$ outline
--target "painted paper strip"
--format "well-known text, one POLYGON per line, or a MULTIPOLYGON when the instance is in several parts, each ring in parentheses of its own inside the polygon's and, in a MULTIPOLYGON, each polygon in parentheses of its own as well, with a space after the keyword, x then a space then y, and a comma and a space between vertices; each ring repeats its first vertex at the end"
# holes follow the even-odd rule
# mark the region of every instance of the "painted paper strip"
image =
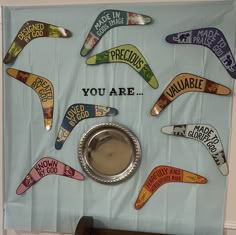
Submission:
POLYGON ((97 44, 106 32, 115 27, 121 26, 134 25, 145 25, 151 23, 152 20, 151 17, 144 15, 131 12, 116 10, 112 9, 108 9, 108 10, 103 11, 99 14, 94 23, 88 35, 87 36, 83 46, 80 52, 81 56, 85 56, 89 54, 97 44))
POLYGON ((163 109, 178 97, 183 94, 187 92, 201 92, 219 95, 227 95, 231 93, 230 89, 222 85, 199 76, 187 73, 183 73, 178 75, 169 83, 169 84, 161 95, 156 102, 151 111, 151 115, 154 116, 158 115, 163 109))
POLYGON ((213 126, 205 124, 180 124, 182 125, 178 125, 166 126, 161 129, 162 132, 166 134, 177 136, 182 136, 188 138, 197 140, 204 144, 207 149, 211 155, 219 169, 222 175, 226 176, 229 173, 228 166, 223 147, 219 135, 217 131, 213 126))
POLYGON ((68 30, 55 25, 48 24, 43 22, 35 21, 27 21, 21 28, 15 38, 8 51, 7 52, 5 57, 3 61, 6 64, 12 63, 20 53, 27 44, 34 39, 43 37, 58 38, 66 38, 71 37, 72 33, 68 30))
POLYGON ((224 35, 221 30, 220 30, 216 28, 211 27, 207 28, 203 28, 192 30, 176 33, 169 35, 166 37, 166 41, 173 44, 192 44, 204 46, 208 48, 216 55, 232 78, 236 79, 236 64, 228 43, 224 35))
POLYGON ((18 187, 16 191, 16 194, 20 195, 22 194, 32 186, 44 177, 48 175, 59 175, 67 177, 78 180, 84 180, 84 176, 79 172, 78 171, 62 162, 50 157, 44 157, 39 160, 33 167, 26 176, 18 187))
POLYGON ((202 176, 199 175, 188 171, 173 167, 164 165, 160 165, 160 166, 155 167, 151 172, 147 178, 139 194, 135 203, 135 209, 141 209, 143 206, 155 192, 156 191, 163 185, 167 183, 173 182, 192 183, 201 184, 205 184, 207 183, 207 179, 202 176))
POLYGON ((109 116, 114 116, 118 114, 118 110, 114 108, 104 106, 100 105, 87 104, 77 103, 79 104, 74 104, 69 107, 66 112, 64 117, 56 139, 55 148, 59 150, 60 149, 61 149, 64 143, 76 125, 81 121, 88 118, 100 117, 109 116))
POLYGON ((106 63, 125 63, 132 67, 135 71, 137 71, 150 86, 155 89, 158 87, 158 83, 156 78, 147 62, 139 50, 134 46, 129 44, 125 44, 102 52, 91 57, 87 59, 86 63, 89 65, 94 65, 106 63))
POLYGON ((9 68, 6 70, 8 74, 9 75, 14 78, 28 86, 32 88, 38 95, 39 96, 43 112, 44 120, 44 125, 46 129, 46 130, 50 130, 52 126, 53 119, 54 99, 54 91, 52 83, 47 79, 34 74, 19 70, 13 68, 9 68))

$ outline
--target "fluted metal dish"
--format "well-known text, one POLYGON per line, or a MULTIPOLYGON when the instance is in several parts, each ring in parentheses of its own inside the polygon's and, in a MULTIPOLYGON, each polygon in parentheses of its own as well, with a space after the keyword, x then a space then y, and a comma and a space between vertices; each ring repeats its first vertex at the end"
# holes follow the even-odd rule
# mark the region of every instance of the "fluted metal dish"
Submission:
POLYGON ((85 133, 81 139, 79 147, 79 161, 83 169, 88 176, 96 181, 100 183, 107 184, 112 184, 119 183, 127 179, 133 175, 137 169, 140 163, 141 159, 141 148, 137 137, 129 130, 125 127, 114 123, 103 123, 95 126, 90 129, 85 133))

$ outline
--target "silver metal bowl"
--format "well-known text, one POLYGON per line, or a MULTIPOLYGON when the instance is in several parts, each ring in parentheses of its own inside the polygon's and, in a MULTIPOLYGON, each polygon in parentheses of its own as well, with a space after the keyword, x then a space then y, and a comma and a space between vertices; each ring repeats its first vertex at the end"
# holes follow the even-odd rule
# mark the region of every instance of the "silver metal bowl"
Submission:
POLYGON ((137 169, 140 163, 141 159, 141 148, 139 142, 137 138, 131 131, 124 127, 120 125, 113 123, 103 123, 95 126, 90 129, 82 136, 79 147, 79 161, 83 169, 88 176, 96 181, 100 183, 107 184, 112 184, 119 183, 127 179, 133 175, 137 169))

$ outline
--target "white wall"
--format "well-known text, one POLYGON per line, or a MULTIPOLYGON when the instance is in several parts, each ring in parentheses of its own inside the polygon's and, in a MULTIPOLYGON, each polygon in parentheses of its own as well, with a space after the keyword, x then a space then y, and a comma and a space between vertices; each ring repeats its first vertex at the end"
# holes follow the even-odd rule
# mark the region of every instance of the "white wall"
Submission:
MULTIPOLYGON (((236 156, 236 145, 232 144, 236 142, 236 99, 235 95, 236 91, 236 87, 235 85, 233 95, 233 113, 232 120, 234 120, 232 123, 232 132, 230 148, 229 164, 230 172, 228 177, 227 188, 226 212, 225 219, 225 235, 236 235, 236 188, 234 182, 236 178, 236 156)), ((47 0, 33 1, 35 0, 0 0, 0 6, 7 5, 21 6, 24 5, 51 5, 55 4, 59 5, 68 4, 85 4, 104 3, 108 3, 147 2, 166 2, 167 0, 51 0, 50 2, 47 0)), ((2 131, 2 121, 0 121, 0 180, 0 235, 36 235, 36 233, 30 233, 11 230, 5 231, 3 229, 3 173, 3 168, 2 139, 3 135, 2 131)), ((2 79, 0 79, 0 100, 1 98, 0 107, 0 113, 2 113, 2 79)), ((0 45, 2 45, 2 19, 0 15, 0 45)), ((53 233, 37 233, 37 235, 50 235, 53 233)), ((2 61, 2 49, 1 47, 0 56, 0 61, 2 61)), ((181 0, 187 2, 196 1, 198 0, 181 0)), ((0 70, 2 73, 2 63, 0 63, 0 70)), ((174 2, 178 2, 180 0, 168 0, 174 2)), ((199 0, 202 1, 208 1, 206 0, 199 0)), ((216 1, 214 0, 207 0, 210 1, 216 1)), ((55 233, 52 234, 56 235, 55 233)))

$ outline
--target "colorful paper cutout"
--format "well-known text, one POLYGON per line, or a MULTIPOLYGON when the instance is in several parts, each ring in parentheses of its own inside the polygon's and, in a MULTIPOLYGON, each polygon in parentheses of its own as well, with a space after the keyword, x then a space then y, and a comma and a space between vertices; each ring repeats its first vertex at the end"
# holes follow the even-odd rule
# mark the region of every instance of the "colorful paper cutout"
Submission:
POLYGON ((222 85, 212 81, 206 79, 199 76, 187 73, 184 73, 177 75, 169 84, 161 95, 156 102, 151 111, 151 115, 154 116, 158 115, 162 110, 174 100, 181 95, 187 92, 201 92, 214 94, 219 95, 227 95, 231 93, 230 89, 222 85))
POLYGON ((192 183, 201 184, 205 184, 207 183, 207 179, 202 176, 199 175, 194 173, 170 166, 161 165, 156 167, 151 171, 151 172, 145 182, 141 190, 135 203, 135 209, 141 209, 143 206, 149 199, 154 193, 156 191, 163 185, 167 183, 174 182, 192 183))
POLYGON ((39 96, 42 108, 43 109, 44 123, 46 130, 50 130, 52 126, 53 118, 54 98, 54 91, 52 83, 47 79, 34 74, 19 70, 13 68, 9 68, 6 70, 8 74, 9 75, 23 83, 32 88, 38 95, 39 96))
POLYGON ((118 114, 118 110, 114 108, 99 105, 87 104, 77 103, 79 104, 74 104, 69 107, 66 112, 64 117, 56 139, 55 148, 59 150, 60 149, 61 149, 64 143, 72 131, 75 126, 81 121, 88 118, 100 117, 109 116, 114 116, 118 114))
POLYGON ((125 44, 102 52, 91 57, 87 59, 86 63, 89 65, 93 65, 107 63, 117 63, 115 62, 125 63, 129 65, 141 75, 144 79, 151 87, 155 89, 158 87, 158 83, 156 78, 147 62, 143 56, 138 49, 134 46, 129 44, 125 44))
POLYGON ((3 61, 6 64, 12 63, 20 53, 23 49, 31 40, 42 37, 62 38, 66 38, 71 37, 72 34, 69 30, 53 25, 42 22, 36 21, 27 21, 21 28, 18 33, 10 47, 3 61))
POLYGON ((229 174, 228 166, 225 155, 223 147, 219 136, 216 129, 213 126, 204 124, 196 124, 192 125, 188 124, 183 124, 181 125, 177 125, 167 126, 162 128, 161 131, 166 134, 185 137, 197 140, 204 144, 213 158, 221 173, 225 176, 229 174))
POLYGON ((145 25, 151 23, 152 19, 148 16, 134 13, 130 12, 111 9, 110 9, 103 11, 99 14, 94 23, 88 35, 80 52, 81 56, 85 56, 89 54, 97 44, 104 34, 112 28, 120 26, 133 25, 145 25))
POLYGON ((71 178, 78 180, 84 180, 84 176, 79 172, 73 168, 53 158, 49 157, 45 157, 43 158, 42 158, 37 162, 26 176, 18 187, 16 191, 16 194, 20 195, 22 194, 32 186, 44 177, 48 175, 53 175, 51 174, 59 175, 71 178))
POLYGON ((236 64, 232 53, 225 37, 221 30, 211 27, 209 28, 203 28, 187 31, 176 33, 169 35, 166 37, 166 41, 173 44, 192 44, 204 46, 208 48, 216 55, 232 78, 236 79, 236 64))

